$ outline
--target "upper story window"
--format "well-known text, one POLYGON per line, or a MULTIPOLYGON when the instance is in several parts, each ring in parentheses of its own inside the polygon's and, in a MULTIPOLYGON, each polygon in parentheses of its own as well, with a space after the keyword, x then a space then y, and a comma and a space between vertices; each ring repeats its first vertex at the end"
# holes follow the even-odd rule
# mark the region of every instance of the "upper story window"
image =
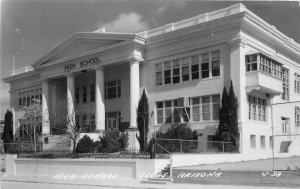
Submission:
POLYGON ((294 92, 300 94, 300 74, 296 73, 294 73, 294 92))
POLYGON ((79 89, 77 86, 75 89, 75 103, 78 104, 79 102, 79 96, 80 92, 79 94, 79 89))
POLYGON ((111 80, 113 81, 109 81, 105 82, 105 99, 107 99, 120 98, 121 96, 121 81, 119 80, 111 80))
POLYGON ((283 81, 283 88, 282 99, 285 100, 289 100, 289 70, 285 68, 282 69, 283 81))
POLYGON ((34 104, 34 100, 39 100, 41 105, 42 101, 42 90, 40 87, 39 89, 35 89, 21 92, 18 93, 18 102, 19 108, 21 108, 25 106, 29 106, 34 104))
POLYGON ((202 78, 208 78, 209 76, 209 53, 205 53, 201 55, 201 72, 202 78))
POLYGON ((295 106, 295 126, 296 126, 300 127, 300 107, 299 106, 295 106))
POLYGON ((170 84, 171 82, 171 63, 169 60, 168 62, 164 62, 164 83, 166 84, 170 84))
POLYGON ((212 52, 212 74, 213 78, 215 76, 219 76, 220 74, 220 51, 214 51, 216 52, 212 52))
POLYGON ((257 54, 252 54, 254 55, 246 55, 246 70, 247 72, 252 71, 256 71, 257 69, 257 54))
POLYGON ((87 101, 87 86, 83 86, 82 89, 82 93, 83 103, 86 103, 87 101))
POLYGON ((173 83, 174 84, 178 83, 197 79, 201 78, 205 78, 216 77, 220 75, 220 50, 216 51, 203 53, 200 55, 195 55, 174 59, 170 61, 166 61, 162 63, 158 63, 155 65, 156 79, 156 86, 173 83))
POLYGON ((189 81, 190 70, 189 65, 189 57, 186 57, 181 59, 182 65, 182 81, 189 81))
POLYGON ((181 60, 177 59, 172 61, 173 65, 173 83, 176 84, 174 83, 179 83, 180 81, 180 61, 181 60))
POLYGON ((250 120, 254 120, 266 122, 267 120, 267 111, 266 100, 261 98, 255 97, 250 95, 248 96, 249 112, 249 118, 250 120))
POLYGON ((95 85, 93 84, 91 85, 90 86, 90 101, 93 102, 95 101, 95 85))
POLYGON ((260 53, 258 53, 256 54, 246 55, 245 60, 246 58, 246 70, 247 72, 254 71, 258 70, 263 72, 269 75, 273 76, 277 78, 282 79, 282 64, 260 53))
POLYGON ((162 74, 163 76, 162 71, 162 63, 158 63, 157 65, 156 63, 156 69, 155 67, 156 71, 156 86, 162 85, 163 84, 162 79, 162 74))
POLYGON ((192 76, 192 80, 197 79, 199 79, 199 57, 197 54, 196 56, 192 56, 191 59, 192 62, 190 63, 192 63, 191 68, 192 76))

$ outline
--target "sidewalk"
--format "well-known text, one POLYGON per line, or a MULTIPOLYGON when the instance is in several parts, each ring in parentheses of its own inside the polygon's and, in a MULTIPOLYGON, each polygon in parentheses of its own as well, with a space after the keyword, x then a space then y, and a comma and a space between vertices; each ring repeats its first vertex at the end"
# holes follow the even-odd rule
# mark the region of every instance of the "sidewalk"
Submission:
POLYGON ((222 187, 222 189, 238 189, 242 187, 246 189, 255 188, 259 188, 282 189, 282 187, 275 187, 243 186, 219 185, 211 185, 189 184, 180 184, 169 182, 166 184, 157 184, 141 183, 142 180, 128 179, 80 179, 82 178, 74 179, 69 179, 65 180, 61 179, 54 179, 48 176, 29 177, 25 176, 12 176, 2 175, 0 178, 0 182, 10 182, 33 183, 53 184, 68 185, 79 185, 88 187, 91 186, 95 186, 107 188, 124 188, 141 189, 145 188, 150 189, 164 189, 168 188, 177 189, 187 188, 194 189, 199 189, 201 186, 201 189, 211 189, 218 188, 222 187))

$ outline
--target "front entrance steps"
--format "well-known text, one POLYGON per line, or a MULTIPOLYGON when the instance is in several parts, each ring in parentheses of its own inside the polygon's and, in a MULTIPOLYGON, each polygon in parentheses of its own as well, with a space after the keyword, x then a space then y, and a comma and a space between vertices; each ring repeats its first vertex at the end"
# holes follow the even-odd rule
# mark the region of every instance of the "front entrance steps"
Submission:
POLYGON ((167 165, 162 171, 152 178, 148 178, 147 180, 142 180, 141 183, 148 184, 166 184, 172 182, 170 176, 170 164, 167 164, 167 165))

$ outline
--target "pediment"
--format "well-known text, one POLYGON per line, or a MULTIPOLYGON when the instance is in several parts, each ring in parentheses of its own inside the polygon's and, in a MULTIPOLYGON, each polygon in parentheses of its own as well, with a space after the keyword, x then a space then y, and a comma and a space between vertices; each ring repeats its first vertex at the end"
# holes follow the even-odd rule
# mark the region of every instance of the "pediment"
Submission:
POLYGON ((44 65, 48 63, 58 61, 67 58, 78 56, 78 55, 90 52, 94 50, 99 50, 102 48, 106 48, 112 45, 115 45, 122 42, 132 39, 132 35, 130 34, 116 34, 96 33, 75 33, 61 43, 32 65, 34 67, 39 67, 40 65, 44 65))
POLYGON ((122 42, 121 40, 90 40, 79 39, 81 40, 77 40, 73 45, 69 47, 64 49, 56 55, 47 60, 49 61, 47 62, 52 62, 61 59, 74 56, 90 51, 98 49, 107 47, 111 45, 113 45, 117 43, 122 42))

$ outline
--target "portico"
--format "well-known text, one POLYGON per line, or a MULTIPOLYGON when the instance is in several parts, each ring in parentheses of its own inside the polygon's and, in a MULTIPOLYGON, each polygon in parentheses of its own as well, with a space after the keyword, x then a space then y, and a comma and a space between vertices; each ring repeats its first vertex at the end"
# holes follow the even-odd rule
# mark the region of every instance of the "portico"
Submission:
POLYGON ((42 91, 43 109, 42 116, 43 120, 42 127, 42 134, 47 135, 51 134, 50 124, 48 120, 50 112, 54 112, 59 102, 54 102, 49 99, 55 99, 55 101, 59 101, 60 98, 66 101, 67 111, 67 119, 69 123, 77 124, 77 117, 75 113, 75 107, 78 106, 80 110, 87 110, 82 119, 94 119, 95 129, 92 133, 97 133, 102 135, 106 128, 106 112, 110 112, 113 106, 117 110, 124 109, 128 109, 120 112, 125 115, 119 116, 122 123, 128 121, 128 129, 130 138, 129 143, 129 148, 138 148, 138 143, 136 140, 137 125, 136 121, 137 117, 136 112, 140 94, 139 70, 143 60, 143 45, 134 41, 126 41, 123 45, 116 45, 116 48, 102 49, 96 52, 88 53, 78 56, 70 58, 63 58, 47 63, 42 63, 36 66, 41 68, 41 75, 43 79, 42 91), (125 75, 129 76, 128 81, 121 79, 122 85, 121 91, 121 84, 118 92, 122 93, 123 103, 117 103, 113 102, 118 100, 111 100, 112 102, 107 102, 106 95, 111 94, 111 89, 106 89, 106 80, 109 81, 112 70, 116 72, 116 68, 125 68, 120 70, 115 78, 125 75), (50 82, 58 78, 66 83, 56 83, 56 90, 60 90, 65 91, 63 95, 59 96, 60 92, 51 92, 50 82), (94 94, 94 100, 89 99, 88 103, 78 104, 79 93, 86 96, 80 96, 86 99, 87 94, 94 94), (88 81, 82 80, 82 77, 89 77, 88 81), (118 52, 118 56, 112 55, 113 52, 118 52), (56 103, 57 105, 50 107, 52 103, 56 103), (82 89, 83 82, 86 87, 82 89), (127 106, 121 108, 116 106, 127 106), (109 105, 108 110, 105 104, 109 105), (124 49, 119 47, 124 45, 124 49), (128 120, 126 115, 129 113, 128 120), (92 85, 94 89, 90 88, 92 85), (126 91, 128 89, 128 95, 126 91), (54 95, 56 97, 50 97, 54 95), (95 115, 90 117, 89 115, 95 115))

